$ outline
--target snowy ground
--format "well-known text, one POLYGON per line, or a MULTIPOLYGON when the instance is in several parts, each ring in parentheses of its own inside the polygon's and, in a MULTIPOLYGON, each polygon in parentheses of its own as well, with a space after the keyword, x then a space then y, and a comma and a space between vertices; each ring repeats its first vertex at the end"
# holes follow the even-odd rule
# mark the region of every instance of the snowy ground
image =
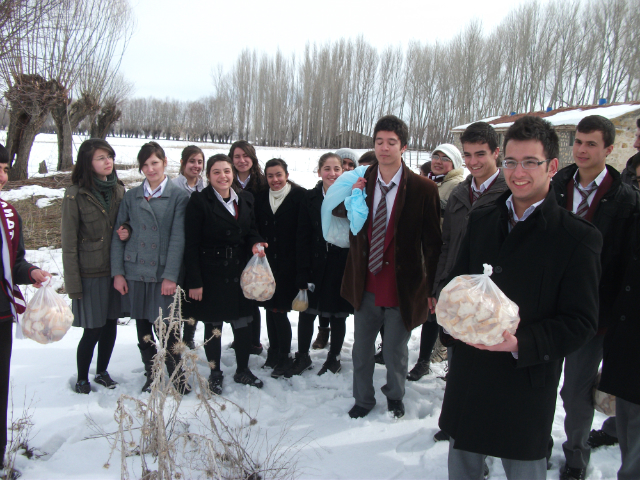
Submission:
MULTIPOLYGON (((385 368, 377 365, 374 376, 378 406, 365 419, 351 420, 346 414, 353 404, 351 348, 353 341, 353 320, 349 317, 342 357, 343 370, 338 374, 315 375, 326 357, 326 351, 312 351, 313 370, 291 380, 273 380, 267 371, 260 369, 266 355, 250 358, 250 368, 266 383, 262 390, 239 386, 231 379, 236 367, 234 353, 228 346, 232 340, 231 330, 226 326, 223 331, 222 369, 225 373, 224 396, 241 405, 257 418, 259 435, 275 438, 287 427, 284 445, 297 444, 302 448, 297 456, 301 479, 447 479, 447 442, 434 443, 445 383, 435 377, 443 372, 443 365, 434 365, 435 372, 416 382, 408 382, 405 399, 406 415, 398 421, 387 416, 385 396, 379 390, 385 382, 385 368)), ((30 340, 15 340, 12 361, 12 392, 15 418, 20 416, 25 398, 32 403, 35 426, 31 445, 47 453, 45 457, 34 461, 19 456, 17 466, 25 479, 114 479, 120 477, 119 458, 112 459, 110 469, 103 468, 109 454, 109 445, 105 439, 86 439, 94 433, 87 422, 88 416, 107 431, 114 431, 116 424, 113 418, 117 397, 122 393, 138 396, 144 380, 134 324, 118 326, 118 336, 109 371, 120 384, 113 392, 94 384, 91 395, 78 395, 72 390, 76 380, 75 354, 82 330, 73 327, 59 343, 40 345, 30 340)), ((312 167, 324 150, 257 148, 261 161, 280 155, 290 164, 290 178, 308 188, 318 179, 312 167)), ((619 448, 612 447, 594 451, 588 479, 614 479, 620 464, 619 448)), ((549 478, 557 478, 559 465, 563 460, 562 450, 564 409, 559 401, 552 433, 555 442, 549 478)), ((62 273, 61 251, 44 248, 26 253, 28 260, 53 273, 62 273)), ((39 135, 32 154, 32 169, 44 158, 53 170, 56 151, 55 135, 39 135)), ((109 138, 117 153, 117 163, 134 163, 137 151, 143 140, 109 138)), ((176 172, 180 151, 187 143, 161 141, 170 160, 170 169, 176 172)), ((414 331, 409 344, 411 367, 417 359, 420 329, 414 331)), ((506 478, 500 462, 489 459, 492 479, 506 478)), ((228 151, 228 147, 204 144, 206 155, 228 151)), ((193 394, 185 397, 181 408, 187 413, 196 403, 193 394)), ((297 346, 297 313, 290 313, 294 335, 292 350, 297 346)), ((40 191, 27 193, 56 198, 61 193, 40 191)), ((593 426, 598 429, 605 417, 597 412, 593 426)), ((139 177, 136 169, 118 174, 139 177)), ((262 343, 268 344, 263 318, 262 343)), ((203 339, 203 329, 200 323, 196 338, 203 339)), ((28 287, 26 293, 29 298, 35 289, 28 287)), ((55 287, 62 283, 61 277, 57 277, 55 287)), ((90 379, 95 374, 95 358, 90 379)), ((207 374, 204 364, 200 372, 207 374)), ((3 198, 14 198, 4 193, 3 198)))

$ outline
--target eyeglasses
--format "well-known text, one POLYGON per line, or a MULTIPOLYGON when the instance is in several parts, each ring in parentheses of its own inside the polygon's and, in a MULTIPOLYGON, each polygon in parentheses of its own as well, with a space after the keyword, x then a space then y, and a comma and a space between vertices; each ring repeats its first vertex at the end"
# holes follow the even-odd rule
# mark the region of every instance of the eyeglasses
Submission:
POLYGON ((520 164, 524 170, 528 170, 536 168, 542 164, 550 161, 549 159, 541 161, 534 160, 528 159, 529 160, 524 160, 520 162, 513 160, 504 160, 502 164, 504 169, 512 170, 517 168, 517 165, 520 164))
POLYGON ((453 161, 449 158, 445 156, 441 156, 437 154, 432 154, 431 158, 432 162, 434 160, 438 160, 444 162, 451 162, 453 161))

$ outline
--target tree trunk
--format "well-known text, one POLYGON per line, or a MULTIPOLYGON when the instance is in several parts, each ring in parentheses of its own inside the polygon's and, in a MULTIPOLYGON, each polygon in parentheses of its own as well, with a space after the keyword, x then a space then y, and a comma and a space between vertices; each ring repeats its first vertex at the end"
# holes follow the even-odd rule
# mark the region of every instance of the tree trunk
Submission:
POLYGON ((70 101, 66 98, 52 109, 51 114, 56 126, 56 131, 58 139, 58 163, 57 170, 62 171, 67 171, 72 169, 73 165, 73 149, 72 151, 73 140, 72 135, 84 118, 90 115, 94 115, 99 109, 98 103, 91 95, 83 94, 80 99, 72 103, 70 107, 68 105, 70 101))
POLYGON ((91 138, 99 138, 104 140, 109 132, 113 124, 119 120, 123 112, 118 107, 117 103, 112 101, 106 101, 101 110, 91 123, 91 127, 90 134, 91 138))

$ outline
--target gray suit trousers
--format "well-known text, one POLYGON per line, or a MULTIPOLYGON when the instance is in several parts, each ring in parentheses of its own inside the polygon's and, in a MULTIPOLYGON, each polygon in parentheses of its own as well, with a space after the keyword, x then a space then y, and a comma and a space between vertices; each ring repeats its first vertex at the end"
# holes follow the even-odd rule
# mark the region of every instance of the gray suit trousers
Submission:
POLYGON ((375 368, 375 342, 380 329, 384 324, 383 355, 387 372, 387 383, 382 387, 382 391, 390 400, 402 400, 405 392, 405 381, 408 369, 408 343, 411 334, 405 327, 398 307, 376 307, 374 294, 365 291, 360 309, 354 312, 354 342, 352 352, 352 357, 354 370, 353 377, 353 393, 356 405, 369 409, 375 406, 375 391, 373 383, 373 375, 375 368))

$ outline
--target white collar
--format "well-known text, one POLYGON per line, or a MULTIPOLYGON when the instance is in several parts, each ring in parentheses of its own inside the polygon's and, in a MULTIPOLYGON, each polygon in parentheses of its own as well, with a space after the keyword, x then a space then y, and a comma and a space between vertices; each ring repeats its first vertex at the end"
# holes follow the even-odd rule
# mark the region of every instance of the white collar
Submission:
POLYGON ((230 197, 228 201, 225 201, 218 191, 214 188, 212 187, 213 190, 215 194, 219 201, 228 206, 233 204, 233 202, 238 200, 238 197, 236 193, 233 189, 234 188, 230 188, 230 197))
POLYGON ((245 181, 240 180, 239 176, 238 175, 237 179, 242 188, 245 189, 249 182, 251 177, 251 174, 249 174, 245 181))
POLYGON ((151 190, 150 185, 147 179, 143 182, 143 186, 145 194, 144 197, 150 197, 154 198, 162 196, 163 193, 168 181, 168 177, 169 176, 165 175, 164 179, 157 188, 153 191, 151 190))
POLYGON ((401 180, 402 176, 402 164, 401 164, 398 170, 395 174, 394 176, 389 183, 390 184, 386 184, 382 178, 379 168, 378 172, 378 179, 383 186, 387 187, 393 183, 397 186, 398 186, 401 180))
POLYGON ((507 208, 511 211, 513 215, 513 219, 517 222, 526 220, 533 212, 537 207, 543 203, 544 199, 537 202, 528 207, 523 214, 521 218, 518 218, 512 201, 513 195, 510 195, 506 201, 507 208))
POLYGON ((476 188, 476 183, 475 178, 472 177, 471 185, 472 189, 476 191, 476 192, 483 193, 491 184, 499 174, 500 173, 500 169, 498 168, 494 174, 490 177, 482 184, 481 184, 479 188, 476 188))
MULTIPOLYGON (((594 183, 598 188, 606 176, 607 172, 606 165, 600 174, 591 182, 594 183)), ((591 184, 587 185, 587 187, 582 187, 579 182, 578 180, 579 176, 579 169, 577 169, 573 177, 575 187, 581 189, 588 188, 591 184)))

